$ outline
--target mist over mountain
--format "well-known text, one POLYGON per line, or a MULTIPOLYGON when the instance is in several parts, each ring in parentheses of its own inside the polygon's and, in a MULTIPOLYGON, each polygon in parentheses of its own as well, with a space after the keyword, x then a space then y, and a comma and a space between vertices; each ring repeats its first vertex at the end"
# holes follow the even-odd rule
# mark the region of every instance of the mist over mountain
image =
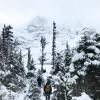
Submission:
MULTIPOLYGON (((40 45, 40 40, 41 36, 44 36, 46 38, 47 44, 45 51, 45 52, 49 52, 47 54, 47 59, 51 60, 50 59, 51 55, 52 43, 52 31, 53 33, 52 27, 53 27, 52 25, 53 21, 49 20, 44 17, 36 16, 38 17, 36 17, 27 24, 23 26, 16 29, 15 27, 14 32, 14 34, 17 39, 18 39, 21 44, 21 46, 20 46, 23 50, 23 52, 24 56, 27 52, 27 48, 31 48, 32 53, 33 57, 36 60, 34 61, 38 61, 38 57, 41 55, 40 48, 41 50, 40 45)), ((62 26, 58 24, 57 27, 57 40, 56 38, 57 49, 59 52, 65 49, 66 47, 66 42, 68 42, 70 46, 70 47, 74 47, 76 46, 76 42, 80 39, 80 33, 79 35, 78 31, 73 31, 70 29, 66 27, 65 26, 65 25, 62 26)))

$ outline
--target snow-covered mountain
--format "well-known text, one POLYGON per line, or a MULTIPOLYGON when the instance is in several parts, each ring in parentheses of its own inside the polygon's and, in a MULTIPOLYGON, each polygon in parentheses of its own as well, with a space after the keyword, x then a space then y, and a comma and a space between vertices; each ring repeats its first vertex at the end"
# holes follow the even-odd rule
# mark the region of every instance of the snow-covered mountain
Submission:
MULTIPOLYGON (((36 17, 30 22, 28 24, 21 27, 17 28, 14 29, 14 33, 15 37, 19 40, 21 44, 21 48, 23 51, 24 56, 26 53, 27 55, 27 48, 31 47, 31 52, 35 61, 38 61, 38 59, 41 54, 40 40, 41 36, 44 36, 46 39, 48 44, 47 45, 45 51, 47 54, 47 59, 50 59, 47 61, 50 61, 51 52, 52 48, 52 30, 53 24, 52 24, 53 22, 43 17, 40 17, 38 16, 36 17)), ((56 27, 57 25, 57 32, 56 39, 57 51, 61 51, 65 49, 66 47, 66 42, 68 42, 71 48, 72 47, 76 46, 77 41, 80 39, 80 35, 78 31, 74 31, 74 32, 67 28, 66 26, 57 24, 56 27)))

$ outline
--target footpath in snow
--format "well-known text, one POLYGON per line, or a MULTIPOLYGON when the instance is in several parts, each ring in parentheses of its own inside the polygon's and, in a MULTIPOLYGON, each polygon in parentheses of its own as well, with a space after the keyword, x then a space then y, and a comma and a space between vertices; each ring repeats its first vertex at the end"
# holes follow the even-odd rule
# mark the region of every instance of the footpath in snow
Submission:
MULTIPOLYGON (((27 82, 27 87, 25 89, 22 93, 17 94, 15 100, 25 100, 26 97, 28 93, 29 87, 29 85, 27 81, 26 84, 27 82), (26 91, 26 92, 25 93, 25 91, 26 91)), ((48 76, 50 76, 50 71, 52 66, 50 65, 44 65, 44 67, 43 67, 46 71, 47 72, 43 74, 44 81, 46 82, 48 76)), ((41 89, 41 100, 45 100, 45 96, 42 94, 44 94, 43 87, 41 89)), ((38 69, 41 69, 41 65, 36 65, 38 71, 38 69)))

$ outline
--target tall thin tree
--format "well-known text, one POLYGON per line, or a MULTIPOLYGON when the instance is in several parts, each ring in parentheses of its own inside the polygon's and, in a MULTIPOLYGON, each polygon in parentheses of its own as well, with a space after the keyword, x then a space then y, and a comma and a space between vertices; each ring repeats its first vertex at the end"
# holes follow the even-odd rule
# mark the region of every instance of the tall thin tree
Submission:
POLYGON ((40 41, 41 47, 41 52, 42 54, 40 58, 39 59, 39 60, 41 64, 41 70, 43 73, 43 67, 44 63, 46 60, 46 53, 44 53, 45 47, 47 43, 45 37, 42 36, 40 41))
POLYGON ((56 54, 56 24, 57 23, 53 22, 53 35, 52 48, 52 63, 54 69, 55 66, 56 54))
POLYGON ((28 48, 28 58, 27 65, 28 71, 33 70, 35 70, 35 67, 34 62, 31 56, 30 48, 28 48))

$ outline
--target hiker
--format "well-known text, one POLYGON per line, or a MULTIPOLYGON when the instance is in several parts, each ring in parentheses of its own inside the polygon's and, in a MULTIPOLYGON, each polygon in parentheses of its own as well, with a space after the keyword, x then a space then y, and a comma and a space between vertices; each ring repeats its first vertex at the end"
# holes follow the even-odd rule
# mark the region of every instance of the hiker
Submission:
POLYGON ((42 80, 41 76, 38 76, 37 80, 39 88, 40 86, 40 89, 42 84, 42 80))
POLYGON ((50 100, 50 96, 52 92, 51 81, 49 80, 47 80, 47 82, 45 86, 44 87, 45 97, 46 95, 46 100, 50 100))

